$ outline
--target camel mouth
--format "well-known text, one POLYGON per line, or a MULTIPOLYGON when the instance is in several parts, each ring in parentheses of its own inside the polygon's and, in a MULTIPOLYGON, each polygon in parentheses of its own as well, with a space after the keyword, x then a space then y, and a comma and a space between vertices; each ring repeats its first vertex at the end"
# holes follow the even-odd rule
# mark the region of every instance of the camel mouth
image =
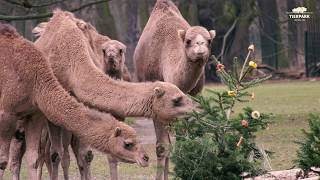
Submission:
POLYGON ((116 156, 116 159, 121 162, 126 163, 132 164, 136 163, 141 167, 146 167, 150 164, 148 162, 141 158, 142 159, 138 158, 136 160, 128 159, 122 157, 116 156))
POLYGON ((122 157, 116 156, 116 159, 121 162, 133 164, 136 163, 136 160, 129 159, 122 157))
POLYGON ((136 161, 137 164, 141 167, 148 167, 149 165, 148 161, 146 161, 143 159, 138 158, 136 161))
POLYGON ((205 64, 206 64, 206 62, 205 58, 201 56, 202 57, 197 57, 193 59, 190 59, 189 61, 194 64, 200 65, 201 66, 205 64))

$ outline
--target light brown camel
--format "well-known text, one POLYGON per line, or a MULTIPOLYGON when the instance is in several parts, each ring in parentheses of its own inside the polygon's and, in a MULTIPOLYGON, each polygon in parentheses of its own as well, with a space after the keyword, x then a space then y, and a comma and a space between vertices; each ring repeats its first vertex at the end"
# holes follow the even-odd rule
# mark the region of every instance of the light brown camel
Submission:
MULTIPOLYGON (((17 34, 14 28, 8 25, 0 24, 0 118, 0 179, 3 180, 3 174, 8 162, 9 148, 11 140, 16 128, 17 119, 24 119, 27 124, 26 128, 30 128, 29 125, 32 125, 33 118, 36 120, 41 119, 41 116, 45 115, 49 121, 59 126, 63 127, 77 135, 81 140, 102 152, 111 154, 117 157, 130 162, 137 162, 143 165, 147 165, 145 153, 136 137, 136 133, 134 129, 127 125, 114 119, 111 115, 87 108, 82 104, 78 102, 65 91, 55 77, 47 59, 43 55, 34 45, 17 34)), ((34 143, 36 139, 32 139, 26 138, 26 149, 28 168, 35 168, 37 163, 33 157, 37 152, 39 143, 34 143)), ((36 174, 29 174, 29 179, 37 179, 36 174)), ((37 131, 38 127, 33 127, 33 131, 37 131)))
MULTIPOLYGON (((145 27, 135 50, 134 58, 136 73, 138 81, 161 81, 170 82, 178 86, 182 91, 193 95, 199 93, 202 89, 204 81, 204 73, 205 65, 208 60, 210 49, 211 40, 215 37, 215 30, 208 31, 204 28, 199 26, 190 26, 180 13, 178 9, 171 0, 157 0, 149 19, 145 27)), ((160 116, 153 118, 157 138, 156 153, 158 158, 156 179, 168 179, 169 151, 169 147, 170 141, 169 134, 160 116)), ((179 102, 174 104, 179 106, 179 102)))
MULTIPOLYGON (((114 81, 95 66, 94 60, 103 58, 103 52, 100 43, 105 41, 107 37, 99 35, 93 27, 76 18, 70 13, 60 11, 56 11, 39 38, 35 44, 49 58, 50 64, 53 69, 55 75, 65 88, 79 100, 89 106, 103 111, 110 112, 118 117, 131 116, 160 117, 164 120, 172 120, 172 118, 182 115, 191 110, 193 107, 191 100, 185 95, 175 86, 169 83, 163 83, 159 82, 151 83, 128 83, 120 81, 114 81), (180 102, 181 106, 173 106, 174 102, 180 102)), ((59 152, 51 150, 51 157, 57 158, 63 156, 59 152)))

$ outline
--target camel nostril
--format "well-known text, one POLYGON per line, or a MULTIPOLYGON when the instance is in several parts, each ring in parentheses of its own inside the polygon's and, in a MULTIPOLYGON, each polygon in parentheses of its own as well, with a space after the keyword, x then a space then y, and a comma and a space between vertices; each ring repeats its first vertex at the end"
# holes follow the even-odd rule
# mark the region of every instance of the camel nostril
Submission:
POLYGON ((147 155, 144 155, 143 159, 147 162, 148 162, 149 158, 147 155))

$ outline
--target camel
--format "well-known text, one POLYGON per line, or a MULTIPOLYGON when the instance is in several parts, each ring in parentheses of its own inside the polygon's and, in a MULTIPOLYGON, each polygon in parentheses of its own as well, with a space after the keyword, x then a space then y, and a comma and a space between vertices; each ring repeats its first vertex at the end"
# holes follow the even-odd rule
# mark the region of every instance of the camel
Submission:
MULTIPOLYGON (((78 136, 83 142, 104 153, 109 153, 118 158, 130 162, 136 162, 142 166, 147 166, 148 162, 148 157, 137 139, 135 130, 124 123, 118 121, 109 114, 100 112, 96 110, 91 109, 80 103, 67 92, 61 85, 55 77, 48 61, 38 49, 30 42, 26 40, 18 34, 12 26, 4 24, 0 24, 0 101, 0 179, 2 180, 4 171, 8 163, 9 146, 16 127, 17 119, 22 119, 27 123, 26 128, 30 129, 33 124, 44 116, 51 122, 58 126, 63 127, 78 136)), ((37 166, 37 162, 33 158, 37 154, 38 146, 37 139, 31 139, 33 136, 26 137, 26 149, 28 168, 33 169, 37 166)), ((36 174, 29 174, 29 179, 37 179, 36 174)), ((39 129, 33 126, 33 132, 39 129)), ((154 90, 155 94, 159 90, 154 90)))
POLYGON ((124 64, 125 60, 125 56, 124 55, 126 51, 126 46, 120 42, 115 40, 111 40, 102 44, 103 54, 104 54, 103 59, 103 64, 106 68, 102 68, 105 72, 108 75, 112 78, 117 80, 118 79, 124 80, 130 82, 131 80, 131 76, 126 65, 124 64))
MULTIPOLYGON (((215 36, 215 30, 208 31, 204 28, 199 26, 190 26, 187 21, 183 18, 175 4, 170 0, 157 0, 149 19, 143 31, 134 53, 134 62, 138 81, 161 81, 173 83, 185 93, 189 93, 191 96, 201 92, 204 82, 204 73, 205 65, 208 60, 211 42, 215 36)), ((157 138, 156 152, 158 159, 157 164, 158 165, 156 179, 168 179, 169 153, 170 138, 164 122, 160 117, 153 118, 157 138)), ((175 105, 179 105, 178 101, 175 105)))
MULTIPOLYGON (((108 112, 117 117, 133 116, 156 117, 162 117, 163 120, 171 120, 177 117, 183 115, 193 109, 192 101, 180 90, 174 84, 161 82, 133 83, 112 80, 109 76, 105 75, 103 71, 96 66, 99 60, 103 59, 103 52, 101 43, 110 40, 105 36, 99 35, 92 26, 76 18, 70 13, 56 10, 53 17, 45 26, 44 30, 39 33, 40 37, 35 44, 48 58, 54 73, 58 80, 68 92, 74 96, 79 101, 90 107, 104 112, 108 112), (178 101, 182 105, 173 107, 172 103, 178 101)), ((55 160, 59 160, 63 155, 55 149, 50 149, 50 156, 55 160)), ((119 157, 117 160, 122 161, 119 157)))

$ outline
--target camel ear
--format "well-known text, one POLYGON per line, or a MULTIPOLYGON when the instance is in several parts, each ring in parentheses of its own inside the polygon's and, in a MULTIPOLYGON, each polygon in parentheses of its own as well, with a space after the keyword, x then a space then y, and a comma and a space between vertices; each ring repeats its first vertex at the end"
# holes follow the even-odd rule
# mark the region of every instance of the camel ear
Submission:
POLYGON ((77 26, 82 30, 88 29, 86 28, 88 27, 86 23, 82 22, 77 22, 77 26))
POLYGON ((116 127, 114 136, 117 137, 121 135, 121 128, 120 127, 116 127))
POLYGON ((185 39, 186 31, 184 30, 178 30, 178 33, 179 37, 183 38, 181 39, 184 40, 185 39))
POLYGON ((216 31, 214 30, 210 30, 209 32, 212 40, 213 39, 214 39, 216 35, 216 31))
POLYGON ((157 88, 154 88, 154 91, 157 98, 158 98, 162 97, 165 93, 166 92, 159 87, 155 87, 157 88))
POLYGON ((48 23, 47 22, 43 22, 39 24, 32 30, 32 34, 36 37, 40 37, 41 35, 44 31, 45 30, 48 23))

